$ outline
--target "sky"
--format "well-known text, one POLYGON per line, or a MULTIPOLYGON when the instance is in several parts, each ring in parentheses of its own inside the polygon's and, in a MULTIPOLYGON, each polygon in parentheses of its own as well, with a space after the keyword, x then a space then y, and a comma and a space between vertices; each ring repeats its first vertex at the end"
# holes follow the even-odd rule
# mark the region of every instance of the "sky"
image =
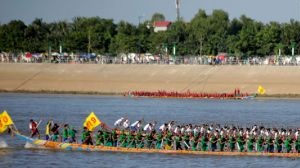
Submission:
MULTIPOLYGON (((113 19, 116 24, 117 23, 122 20, 129 22, 133 24, 138 24, 139 20, 142 22, 146 20, 150 20, 153 14, 157 12, 164 14, 167 20, 171 21, 175 21, 176 17, 175 0, 0 0, 0 23, 3 24, 7 23, 12 20, 21 20, 28 24, 29 24, 36 18, 42 18, 46 23, 64 20, 69 21, 78 16, 87 17, 99 16, 100 18, 113 19)), ((181 0, 180 7, 181 16, 187 22, 191 20, 200 9, 204 9, 209 15, 215 9, 221 9, 228 12, 230 19, 237 18, 244 14, 249 17, 262 22, 267 23, 271 21, 276 21, 282 23, 291 21, 290 19, 300 20, 300 0, 181 0)))

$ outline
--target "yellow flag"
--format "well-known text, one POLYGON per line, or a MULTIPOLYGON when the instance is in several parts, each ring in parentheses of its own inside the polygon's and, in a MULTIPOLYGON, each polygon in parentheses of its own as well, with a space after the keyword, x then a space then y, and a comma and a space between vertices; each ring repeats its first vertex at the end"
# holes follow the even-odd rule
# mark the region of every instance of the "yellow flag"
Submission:
POLYGON ((7 128, 7 127, 2 121, 3 112, 2 114, 1 112, 0 117, 0 133, 4 132, 7 128))
POLYGON ((6 126, 14 124, 11 118, 7 112, 5 110, 1 115, 0 119, 5 126, 6 124, 6 126))
POLYGON ((264 95, 266 91, 265 90, 260 84, 258 87, 258 90, 257 90, 259 94, 263 95, 263 93, 264 95))
POLYGON ((6 132, 7 126, 3 125, 2 126, 0 122, 0 133, 3 133, 5 130, 6 132))
POLYGON ((2 114, 0 114, 0 133, 4 132, 7 128, 7 126, 5 126, 2 122, 1 117, 2 119, 2 114))
POLYGON ((91 131, 96 127, 101 124, 101 122, 98 118, 94 113, 95 112, 91 112, 90 114, 86 119, 83 125, 85 128, 86 126, 88 130, 91 131))

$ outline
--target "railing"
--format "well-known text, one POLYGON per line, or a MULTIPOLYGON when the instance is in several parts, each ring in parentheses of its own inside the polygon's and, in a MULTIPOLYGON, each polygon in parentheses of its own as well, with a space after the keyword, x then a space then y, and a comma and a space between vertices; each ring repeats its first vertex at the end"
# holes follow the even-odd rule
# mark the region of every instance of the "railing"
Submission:
POLYGON ((286 65, 291 66, 300 65, 300 56, 295 57, 287 56, 283 57, 279 59, 275 59, 271 56, 265 57, 253 57, 246 59, 238 59, 235 57, 230 57, 223 59, 219 59, 213 58, 209 56, 178 56, 175 61, 172 59, 161 57, 157 59, 152 60, 146 59, 128 59, 124 60, 124 59, 120 57, 106 56, 102 56, 91 59, 86 58, 74 57, 43 57, 37 58, 33 57, 28 59, 23 59, 20 57, 15 57, 11 55, 9 56, 0 56, 0 62, 11 63, 48 63, 71 64, 161 64, 182 65, 180 64, 187 65, 261 65, 284 66, 286 65))

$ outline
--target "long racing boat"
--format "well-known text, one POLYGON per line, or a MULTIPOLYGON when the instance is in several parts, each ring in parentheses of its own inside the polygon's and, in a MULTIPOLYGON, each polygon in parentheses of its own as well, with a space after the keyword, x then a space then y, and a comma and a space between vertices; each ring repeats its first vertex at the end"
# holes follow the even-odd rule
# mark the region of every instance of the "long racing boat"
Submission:
POLYGON ((107 151, 112 152, 137 153, 150 153, 173 154, 177 154, 200 155, 223 156, 253 156, 257 157, 261 156, 272 157, 281 157, 298 158, 300 157, 300 153, 277 153, 255 152, 232 152, 226 151, 222 152, 218 151, 213 152, 211 151, 202 151, 180 150, 173 150, 157 149, 135 148, 114 147, 102 146, 86 145, 82 144, 70 143, 56 142, 38 139, 34 139, 18 133, 16 133, 16 136, 21 139, 33 145, 33 148, 52 149, 57 150, 80 151, 98 151, 103 152, 107 151))

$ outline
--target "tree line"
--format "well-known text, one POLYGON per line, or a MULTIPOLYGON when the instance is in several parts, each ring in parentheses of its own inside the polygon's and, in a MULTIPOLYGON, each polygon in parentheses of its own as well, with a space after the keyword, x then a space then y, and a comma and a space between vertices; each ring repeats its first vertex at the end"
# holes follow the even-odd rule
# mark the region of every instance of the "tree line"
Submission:
POLYGON ((103 54, 116 55, 120 53, 140 53, 165 54, 166 48, 168 48, 169 54, 172 54, 172 47, 176 44, 176 55, 216 55, 221 52, 236 56, 248 57, 249 56, 256 56, 277 55, 280 49, 282 55, 292 55, 292 48, 295 48, 295 54, 300 54, 300 22, 293 20, 287 23, 281 23, 275 22, 263 23, 252 19, 244 15, 239 18, 229 19, 228 13, 222 10, 215 10, 209 15, 205 11, 200 9, 190 22, 186 22, 182 19, 172 23, 169 29, 164 32, 154 32, 153 21, 161 20, 165 20, 164 16, 159 13, 155 13, 150 21, 146 21, 135 25, 122 21, 116 24, 112 19, 106 19, 98 17, 75 17, 72 22, 62 21, 47 23, 40 19, 35 19, 31 24, 27 25, 22 21, 18 20, 13 20, 6 24, 0 24, 0 51, 9 52, 23 52, 21 51, 38 52, 59 51, 59 46, 62 46, 64 52, 73 52, 82 53, 93 52, 103 54))

